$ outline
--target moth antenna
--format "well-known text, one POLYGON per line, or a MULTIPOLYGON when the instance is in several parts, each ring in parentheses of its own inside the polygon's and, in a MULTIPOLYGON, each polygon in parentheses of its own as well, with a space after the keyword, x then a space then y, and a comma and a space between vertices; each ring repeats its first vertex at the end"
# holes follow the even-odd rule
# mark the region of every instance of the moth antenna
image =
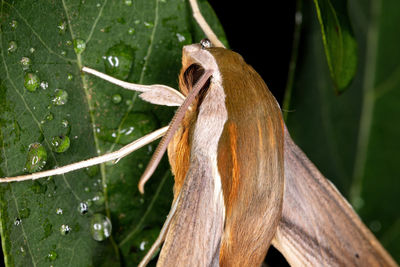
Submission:
POLYGON ((147 265, 155 253, 157 249, 161 246, 162 242, 164 241, 171 222, 173 217, 174 216, 177 209, 179 200, 181 195, 181 193, 180 192, 174 203, 172 204, 171 209, 163 226, 157 238, 147 253, 143 258, 139 264, 138 267, 143 267, 147 266, 147 265))
POLYGON ((174 134, 178 128, 187 110, 195 99, 200 90, 205 84, 212 74, 213 70, 207 69, 193 87, 182 105, 178 109, 176 113, 172 119, 167 132, 160 142, 155 151, 140 180, 138 186, 139 190, 143 195, 144 191, 144 186, 155 170, 159 163, 168 145, 174 134))
POLYGON ((72 171, 99 164, 114 160, 118 160, 124 157, 147 144, 148 144, 161 137, 167 132, 169 126, 167 126, 157 130, 138 139, 116 151, 86 160, 67 165, 62 167, 50 170, 20 176, 0 178, 0 183, 11 182, 18 182, 28 180, 33 180, 50 176, 64 174, 72 171))
POLYGON ((206 21, 202 15, 198 6, 197 0, 189 0, 193 12, 193 16, 196 21, 201 28, 208 39, 212 42, 213 46, 217 47, 221 47, 226 48, 223 44, 218 38, 206 21))
POLYGON ((91 74, 109 82, 119 86, 126 89, 139 92, 143 92, 139 96, 144 100, 153 104, 163 105, 170 106, 180 106, 183 102, 185 98, 179 91, 175 89, 165 85, 153 84, 155 85, 143 85, 126 82, 120 80, 108 75, 93 69, 87 67, 83 67, 81 71, 91 74))

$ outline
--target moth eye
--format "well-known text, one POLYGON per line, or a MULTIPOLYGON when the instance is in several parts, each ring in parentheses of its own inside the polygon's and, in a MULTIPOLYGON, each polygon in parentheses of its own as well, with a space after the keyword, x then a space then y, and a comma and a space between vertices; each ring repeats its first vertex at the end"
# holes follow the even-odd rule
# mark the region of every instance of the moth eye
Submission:
MULTIPOLYGON (((183 80, 185 84, 188 89, 189 92, 192 88, 204 73, 204 68, 198 64, 191 64, 185 71, 183 76, 183 80)), ((203 97, 207 91, 210 85, 211 80, 211 76, 204 85, 200 91, 199 96, 200 102, 203 97)))
POLYGON ((210 48, 212 45, 211 41, 209 39, 205 38, 206 39, 202 39, 200 42, 200 43, 202 47, 202 49, 210 48))
POLYGON ((187 87, 191 88, 200 78, 204 72, 204 69, 198 64, 192 64, 185 70, 184 75, 184 80, 187 87))

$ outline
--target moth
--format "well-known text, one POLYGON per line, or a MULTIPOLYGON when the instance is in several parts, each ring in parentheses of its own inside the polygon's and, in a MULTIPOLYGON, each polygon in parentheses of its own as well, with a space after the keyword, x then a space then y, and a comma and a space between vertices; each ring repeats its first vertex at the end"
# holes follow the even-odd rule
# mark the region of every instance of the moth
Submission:
POLYGON ((115 152, 59 168, 22 177, 3 178, 1 182, 20 181, 60 174, 108 161, 116 161, 149 142, 164 136, 139 184, 140 191, 144 193, 144 185, 151 175, 167 147, 171 167, 175 177, 174 198, 170 213, 158 239, 140 265, 145 265, 162 242, 164 243, 158 261, 158 266, 260 266, 271 244, 277 248, 292 266, 398 266, 363 223, 340 193, 322 175, 293 142, 283 122, 279 106, 261 77, 236 53, 224 48, 200 14, 195 0, 190 1, 195 17, 209 39, 183 48, 182 69, 179 78, 181 93, 172 88, 161 85, 145 86, 126 83, 86 67, 82 70, 129 89, 142 92, 141 98, 151 103, 179 107, 170 125, 160 129, 138 140, 115 152))

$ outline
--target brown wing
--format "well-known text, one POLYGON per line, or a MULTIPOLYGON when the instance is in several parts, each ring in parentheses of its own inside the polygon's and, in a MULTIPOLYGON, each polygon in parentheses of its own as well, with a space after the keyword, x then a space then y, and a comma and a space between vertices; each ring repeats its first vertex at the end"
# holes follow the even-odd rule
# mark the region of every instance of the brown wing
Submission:
POLYGON ((180 195, 177 209, 170 226, 158 261, 157 266, 218 266, 218 256, 223 228, 224 212, 222 197, 220 200, 215 194, 215 185, 212 176, 212 166, 205 161, 195 158, 190 163, 190 167, 188 171, 182 187, 180 189, 180 195))
POLYGON ((241 56, 231 51, 219 48, 210 49, 216 59, 223 79, 223 86, 226 97, 226 106, 228 113, 228 120, 225 125, 219 144, 218 153, 218 166, 221 177, 226 212, 225 227, 221 244, 220 261, 220 266, 260 266, 266 254, 280 218, 283 195, 283 130, 280 110, 275 100, 260 76, 249 66, 244 62, 241 56))
POLYGON ((292 266, 397 266, 395 262, 361 221, 350 205, 331 183, 322 175, 292 140, 286 130, 285 135, 285 189, 282 216, 273 244, 285 257, 292 266))

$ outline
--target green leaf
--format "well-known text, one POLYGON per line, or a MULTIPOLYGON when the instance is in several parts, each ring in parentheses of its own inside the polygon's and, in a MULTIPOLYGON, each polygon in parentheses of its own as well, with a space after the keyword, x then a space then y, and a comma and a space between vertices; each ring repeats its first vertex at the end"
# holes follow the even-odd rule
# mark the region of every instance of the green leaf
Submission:
MULTIPOLYGON (((133 93, 81 72, 84 65, 132 82, 146 84, 164 84, 177 88, 177 77, 180 68, 182 46, 203 39, 203 34, 194 21, 187 1, 180 0, 64 1, 1 1, 0 62, 0 177, 23 174, 30 144, 39 143, 48 151, 44 169, 50 169, 89 158, 118 149, 124 144, 167 124, 175 109, 146 104, 133 93), (54 149, 54 140, 64 140, 69 137, 69 147, 62 145, 62 149, 54 149)), ((117 165, 107 164, 46 179, 0 185, 0 229, 4 258, 7 266, 68 265, 86 266, 113 265, 136 266, 157 236, 171 205, 173 179, 165 159, 146 188, 146 195, 140 195, 137 188, 137 182, 157 144, 153 143, 119 161, 117 165), (112 236, 102 242, 96 241, 108 235, 96 233, 95 240, 91 234, 91 222, 103 217, 96 214, 102 214, 110 218, 112 225, 112 236)), ((212 27, 223 37, 222 29, 207 2, 201 1, 200 5, 212 27)), ((36 164, 35 153, 28 160, 36 164)), ((40 159, 45 160, 41 149, 40 159)))
POLYGON ((348 197, 364 221, 396 260, 400 262, 400 211, 398 207, 398 197, 400 193, 400 181, 398 173, 400 142, 399 143, 400 127, 396 122, 400 114, 400 54, 395 52, 400 45, 400 36, 398 27, 400 19, 396 11, 400 9, 400 3, 395 0, 373 1, 356 0, 351 3, 349 13, 354 26, 359 47, 359 69, 349 90, 339 96, 332 93, 329 74, 329 70, 326 66, 323 47, 320 41, 320 28, 310 5, 305 5, 304 16, 304 34, 301 39, 299 57, 293 91, 291 108, 292 112, 288 113, 288 127, 294 139, 327 178, 332 180, 343 194, 348 197))
POLYGON ((329 0, 314 0, 315 5, 318 18, 321 28, 322 38, 325 50, 325 54, 336 93, 342 93, 350 83, 356 73, 357 63, 357 43, 355 39, 347 13, 347 0, 341 0, 331 1, 329 0))

